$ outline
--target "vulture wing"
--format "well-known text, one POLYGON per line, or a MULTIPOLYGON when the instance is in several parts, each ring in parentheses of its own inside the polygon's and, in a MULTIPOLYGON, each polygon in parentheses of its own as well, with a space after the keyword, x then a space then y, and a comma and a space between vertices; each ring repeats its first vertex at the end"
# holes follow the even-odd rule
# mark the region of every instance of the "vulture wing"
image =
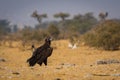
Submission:
POLYGON ((53 49, 54 48, 49 47, 49 48, 42 46, 38 48, 33 52, 33 53, 32 57, 27 60, 27 63, 28 61, 30 66, 34 66, 36 63, 41 64, 42 64, 43 61, 46 65, 47 61, 46 59, 50 56, 51 56, 53 49))
POLYGON ((46 66, 47 64, 47 58, 52 54, 53 48, 50 47, 51 41, 50 37, 46 38, 45 41, 44 45, 42 45, 42 46, 37 48, 33 53, 32 57, 31 57, 26 61, 30 63, 28 64, 31 66, 33 66, 37 63, 41 65, 43 61, 44 62, 46 66))
POLYGON ((47 65, 47 59, 50 55, 51 57, 52 51, 53 53, 53 48, 49 47, 51 48, 48 48, 41 53, 41 55, 40 55, 37 63, 40 65, 44 62, 45 65, 47 65))

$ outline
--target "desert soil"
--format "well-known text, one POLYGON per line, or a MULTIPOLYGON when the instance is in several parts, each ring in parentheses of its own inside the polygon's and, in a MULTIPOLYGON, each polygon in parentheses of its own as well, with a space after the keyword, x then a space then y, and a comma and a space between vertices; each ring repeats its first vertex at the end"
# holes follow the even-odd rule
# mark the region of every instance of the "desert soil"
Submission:
POLYGON ((10 48, 5 46, 0 46, 0 80, 120 80, 120 63, 102 64, 97 64, 97 61, 102 60, 116 60, 120 61, 120 50, 116 51, 109 51, 99 50, 94 48, 86 47, 88 46, 79 45, 79 47, 75 49, 72 49, 68 48, 68 41, 64 40, 60 40, 62 41, 54 41, 51 45, 55 48, 53 52, 52 56, 49 57, 48 62, 48 66, 45 66, 44 64, 41 66, 40 67, 37 63, 34 67, 29 67, 27 62, 25 61, 32 55, 32 51, 27 49, 23 51, 17 47, 10 48))

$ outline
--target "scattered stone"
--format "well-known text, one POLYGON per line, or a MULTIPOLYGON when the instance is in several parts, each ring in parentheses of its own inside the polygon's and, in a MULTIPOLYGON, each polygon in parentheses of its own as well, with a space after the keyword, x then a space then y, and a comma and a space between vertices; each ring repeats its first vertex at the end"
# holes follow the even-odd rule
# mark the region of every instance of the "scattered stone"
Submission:
POLYGON ((67 67, 75 66, 75 64, 66 63, 62 63, 61 65, 67 67))
POLYGON ((61 66, 56 68, 57 69, 59 69, 57 70, 64 68, 61 66))
POLYGON ((111 74, 111 76, 120 76, 120 74, 111 74))
POLYGON ((64 65, 64 63, 61 63, 61 65, 64 65))
POLYGON ((0 58, 0 62, 5 62, 7 61, 3 58, 0 58))
POLYGON ((102 64, 107 64, 107 62, 102 60, 98 61, 97 60, 97 65, 102 64))
POLYGON ((91 74, 94 76, 116 76, 116 77, 120 76, 120 74, 91 74))
POLYGON ((111 76, 108 74, 91 74, 94 76, 111 76))
POLYGON ((19 75, 21 73, 17 72, 13 72, 12 74, 19 75))
POLYGON ((91 68, 93 65, 90 65, 91 68))
POLYGON ((104 64, 109 64, 116 63, 120 63, 120 61, 112 59, 113 60, 100 60, 96 62, 97 65, 104 64))

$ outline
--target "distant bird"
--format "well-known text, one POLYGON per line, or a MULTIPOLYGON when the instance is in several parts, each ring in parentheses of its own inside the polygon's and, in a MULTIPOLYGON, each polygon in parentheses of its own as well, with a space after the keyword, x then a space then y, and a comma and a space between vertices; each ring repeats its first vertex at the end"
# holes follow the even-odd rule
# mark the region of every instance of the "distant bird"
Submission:
POLYGON ((70 42, 68 45, 69 48, 72 48, 73 46, 70 42))
POLYGON ((70 42, 68 45, 69 48, 73 49, 77 48, 77 44, 76 43, 72 45, 70 42))
POLYGON ((72 48, 72 49, 76 49, 77 48, 77 44, 74 44, 72 48))
POLYGON ((29 66, 33 66, 37 63, 41 66, 43 62, 47 67, 47 60, 50 55, 51 57, 52 51, 53 53, 53 49, 51 46, 50 48, 51 42, 52 39, 49 37, 48 36, 45 40, 45 43, 41 46, 36 49, 33 53, 33 54, 27 61, 29 64, 29 66))
POLYGON ((104 19, 108 16, 108 12, 102 12, 99 14, 99 18, 102 20, 106 20, 104 19))

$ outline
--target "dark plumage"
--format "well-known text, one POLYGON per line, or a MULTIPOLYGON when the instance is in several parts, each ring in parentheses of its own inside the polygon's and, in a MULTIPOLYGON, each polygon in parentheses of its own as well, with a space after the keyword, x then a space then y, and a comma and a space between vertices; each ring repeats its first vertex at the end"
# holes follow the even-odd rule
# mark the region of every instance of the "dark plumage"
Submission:
POLYGON ((33 66, 37 63, 41 66, 43 62, 46 66, 47 64, 47 59, 50 55, 51 56, 53 49, 54 48, 50 47, 51 43, 51 38, 49 37, 45 39, 45 43, 41 46, 36 49, 33 53, 33 54, 27 61, 31 67, 32 66, 33 66))

